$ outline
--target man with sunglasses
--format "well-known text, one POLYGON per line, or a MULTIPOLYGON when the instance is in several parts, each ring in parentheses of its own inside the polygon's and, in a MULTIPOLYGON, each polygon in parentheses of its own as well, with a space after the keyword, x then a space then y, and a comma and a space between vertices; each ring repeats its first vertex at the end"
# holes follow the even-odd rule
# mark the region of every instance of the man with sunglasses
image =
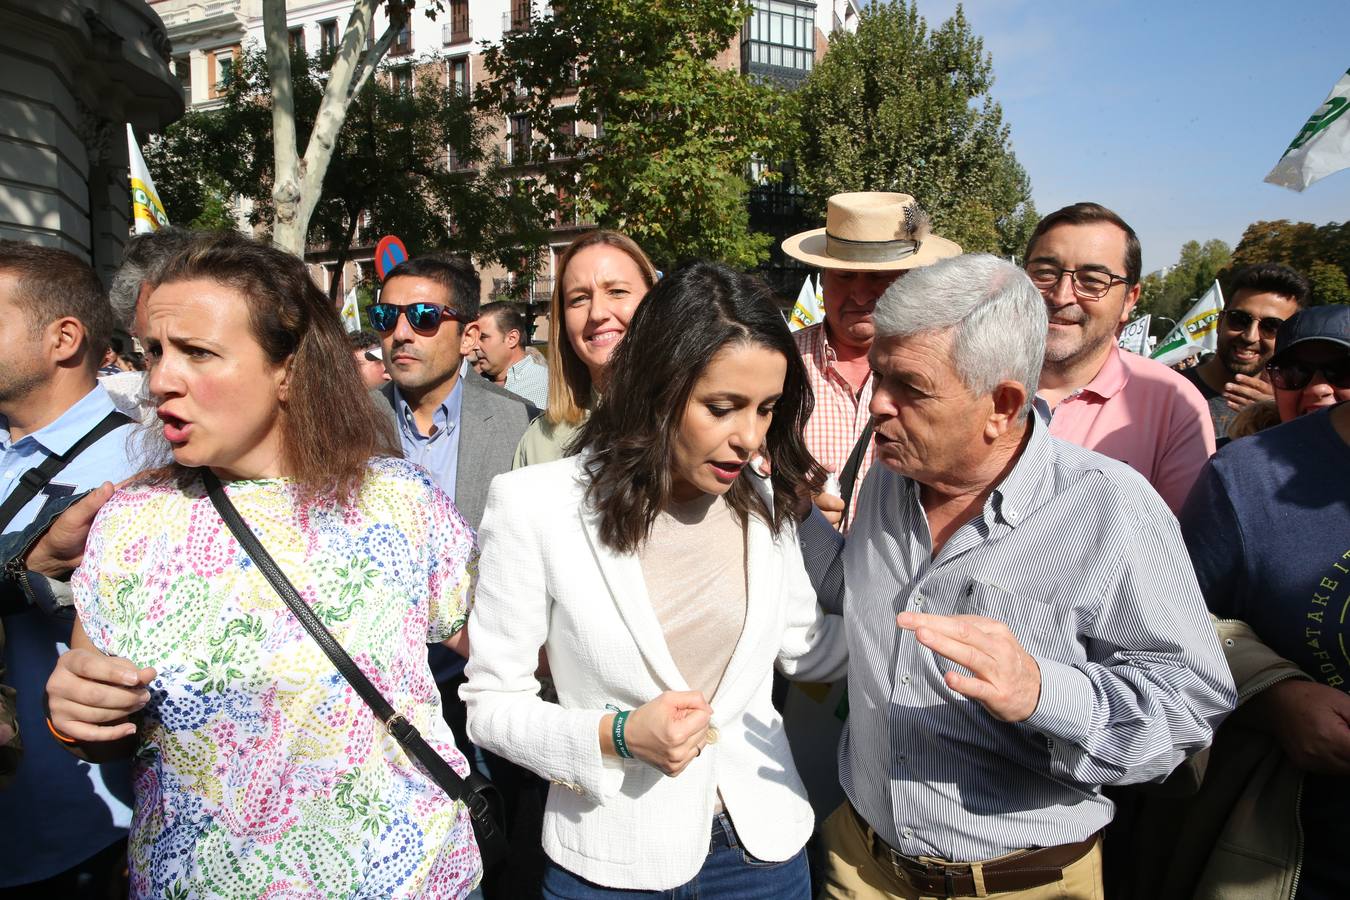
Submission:
POLYGON ((1116 334, 1135 306, 1140 292, 1141 251, 1136 233, 1116 213, 1096 203, 1076 203, 1042 218, 1027 245, 1025 270, 1046 301, 1049 323, 1045 356, 1035 406, 1052 435, 1121 461, 1140 471, 1173 511, 1181 507, 1204 463, 1215 449, 1213 425, 1202 396, 1179 374, 1152 360, 1118 349, 1116 334))
POLYGON ((1186 818, 1170 817, 1184 833, 1216 834, 1219 839, 1192 863, 1198 877, 1195 896, 1288 896, 1295 884, 1297 900, 1344 898, 1350 885, 1350 859, 1344 843, 1350 812, 1350 566, 1350 390, 1350 306, 1336 305, 1302 309, 1280 327, 1268 368, 1283 424, 1229 444, 1204 469, 1179 519, 1202 593, 1220 625, 1225 651, 1238 688, 1239 708, 1216 737, 1201 794, 1190 803, 1186 818))
POLYGON ((387 274, 378 302, 369 308, 370 324, 380 336, 382 354, 392 381, 379 390, 388 403, 406 458, 425 467, 470 524, 477 528, 484 509, 488 487, 492 477, 511 468, 515 447, 536 410, 522 399, 479 378, 466 378, 470 368, 464 351, 475 343, 480 279, 469 262, 455 258, 420 257, 403 262, 387 274))
POLYGON ((1230 282, 1228 302, 1218 321, 1216 353, 1198 366, 1182 371, 1182 375, 1194 384, 1208 403, 1219 447, 1228 442, 1228 430, 1238 411, 1253 403, 1272 399, 1274 395, 1264 371, 1273 353, 1277 333, 1283 322, 1304 306, 1310 293, 1310 286, 1306 278, 1294 270, 1280 264, 1259 264, 1240 269, 1230 282))
MULTIPOLYGON (((522 399, 471 373, 466 351, 475 343, 481 279, 470 263, 454 257, 427 257, 408 259, 387 273, 378 301, 369 310, 370 324, 380 336, 382 353, 391 381, 377 391, 386 403, 406 458, 426 469, 472 527, 479 527, 491 478, 512 468, 515 448, 537 410, 522 399)), ((446 648, 432 644, 430 663, 443 697, 444 709, 461 748, 472 758, 464 729, 464 708, 456 693, 463 682, 464 659, 446 648)))

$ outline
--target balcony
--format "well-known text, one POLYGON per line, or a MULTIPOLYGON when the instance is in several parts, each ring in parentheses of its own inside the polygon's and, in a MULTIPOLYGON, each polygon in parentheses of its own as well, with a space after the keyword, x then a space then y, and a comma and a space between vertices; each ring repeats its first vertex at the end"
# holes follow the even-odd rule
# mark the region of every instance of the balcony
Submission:
POLYGON ((503 13, 503 32, 515 32, 529 30, 532 18, 532 12, 529 0, 512 0, 511 8, 509 13, 503 13))
POLYGON ((442 27, 443 42, 446 46, 470 42, 471 22, 469 15, 469 0, 452 0, 449 7, 450 22, 442 27))

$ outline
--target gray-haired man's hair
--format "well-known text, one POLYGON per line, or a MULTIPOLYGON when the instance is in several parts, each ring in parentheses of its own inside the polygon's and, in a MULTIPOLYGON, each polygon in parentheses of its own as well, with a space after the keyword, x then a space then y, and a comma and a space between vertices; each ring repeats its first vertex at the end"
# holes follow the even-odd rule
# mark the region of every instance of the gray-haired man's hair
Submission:
POLYGON ((142 283, 156 281, 165 263, 185 248, 193 237, 193 232, 184 228, 166 227, 156 232, 136 235, 125 245, 122 265, 114 275, 109 290, 109 300, 119 324, 124 330, 131 331, 142 283))
POLYGON ((1026 387, 1028 398, 1022 417, 1030 410, 1043 363, 1048 321, 1044 298, 1020 267, 988 254, 966 254, 911 271, 890 286, 877 303, 873 317, 877 338, 906 337, 926 333, 952 331, 952 364, 965 387, 976 395, 989 394, 1003 380, 1016 380, 1026 387))

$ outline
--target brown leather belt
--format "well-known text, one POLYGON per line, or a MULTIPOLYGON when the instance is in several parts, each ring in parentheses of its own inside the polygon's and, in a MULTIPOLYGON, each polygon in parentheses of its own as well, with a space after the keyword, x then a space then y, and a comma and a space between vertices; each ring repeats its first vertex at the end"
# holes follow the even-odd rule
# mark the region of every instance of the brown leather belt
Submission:
POLYGON ((968 863, 946 863, 910 857, 900 853, 880 838, 850 804, 850 811, 857 820, 864 833, 870 835, 871 853, 878 862, 889 868, 923 895, 941 897, 972 897, 1011 891, 1026 890, 1055 882, 1062 878, 1064 869, 1082 858, 1092 849, 1100 837, 1096 833, 1081 842, 1023 851, 987 863, 977 864, 983 883, 980 891, 974 866, 968 863))

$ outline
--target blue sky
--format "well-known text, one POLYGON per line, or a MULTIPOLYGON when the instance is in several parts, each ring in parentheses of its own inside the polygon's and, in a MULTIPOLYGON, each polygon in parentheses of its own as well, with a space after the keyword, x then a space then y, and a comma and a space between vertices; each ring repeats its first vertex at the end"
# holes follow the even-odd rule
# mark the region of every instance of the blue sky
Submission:
MULTIPOLYGON (((1219 238, 1234 246, 1251 221, 1286 218, 1317 223, 1350 220, 1350 170, 1341 171, 1297 193, 1262 182, 1296 133, 1350 65, 1350 0, 1204 0, 971 0, 963 5, 969 22, 992 55, 996 80, 992 94, 1002 105, 1017 155, 1030 174, 1036 206, 1043 213, 1080 200, 1096 200, 1118 211, 1140 233, 1146 273, 1174 262, 1184 241, 1219 238)), ((918 0, 920 13, 933 25, 948 18, 956 6, 955 0, 918 0)))

